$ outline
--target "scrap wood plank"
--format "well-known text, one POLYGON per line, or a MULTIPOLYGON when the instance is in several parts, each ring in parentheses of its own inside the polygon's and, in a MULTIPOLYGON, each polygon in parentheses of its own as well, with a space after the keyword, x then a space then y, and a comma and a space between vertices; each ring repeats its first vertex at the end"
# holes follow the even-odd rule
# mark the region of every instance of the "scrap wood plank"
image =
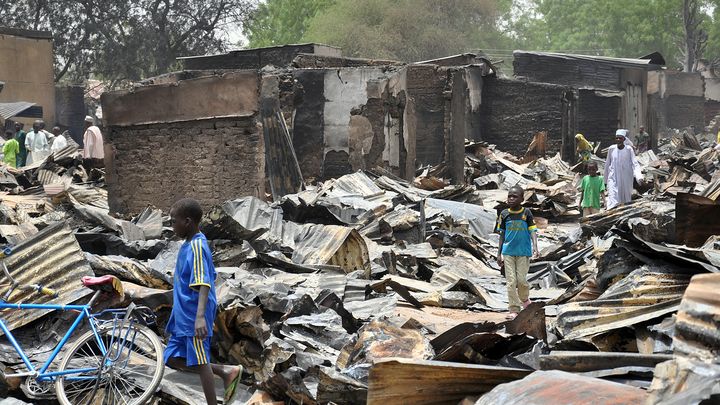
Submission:
POLYGON ((529 370, 492 366, 396 358, 389 358, 376 362, 370 369, 368 388, 367 405, 384 405, 390 403, 427 404, 456 404, 468 396, 479 395, 489 391, 497 385, 521 379, 530 374, 529 370))

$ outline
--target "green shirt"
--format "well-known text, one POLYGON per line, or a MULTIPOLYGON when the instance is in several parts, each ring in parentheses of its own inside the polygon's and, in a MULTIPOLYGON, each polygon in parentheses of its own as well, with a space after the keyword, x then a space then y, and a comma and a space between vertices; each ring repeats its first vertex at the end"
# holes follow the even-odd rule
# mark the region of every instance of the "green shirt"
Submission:
POLYGON ((16 168, 16 156, 19 152, 20 148, 19 149, 19 144, 16 139, 11 139, 6 141, 3 147, 3 152, 4 156, 3 161, 9 166, 16 168))
POLYGON ((583 192, 583 199, 581 203, 581 207, 586 208, 594 208, 599 209, 601 206, 600 197, 602 192, 605 191, 605 186, 603 176, 594 176, 586 175, 582 180, 580 188, 583 192))

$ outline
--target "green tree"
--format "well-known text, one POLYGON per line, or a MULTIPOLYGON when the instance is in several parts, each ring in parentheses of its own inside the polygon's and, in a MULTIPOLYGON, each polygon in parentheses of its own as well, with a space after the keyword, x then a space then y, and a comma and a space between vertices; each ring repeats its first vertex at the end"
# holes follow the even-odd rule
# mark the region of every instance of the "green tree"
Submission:
POLYGON ((4 2, 0 7, 0 18, 6 25, 22 28, 49 30, 53 35, 55 59, 55 81, 81 82, 92 76, 108 81, 112 87, 116 84, 125 83, 164 73, 178 67, 176 57, 201 54, 225 50, 225 27, 240 22, 254 4, 251 0, 21 0, 15 2, 4 2))
POLYGON ((308 27, 308 23, 318 12, 326 9, 333 4, 335 0, 268 0, 267 2, 259 4, 258 8, 249 14, 243 25, 243 33, 248 39, 248 46, 253 48, 296 43, 301 41, 308 27))
MULTIPOLYGON (((681 50, 686 41, 683 17, 684 0, 653 0, 637 1, 615 0, 531 0, 515 3, 515 17, 511 23, 512 27, 509 31, 517 48, 531 50, 563 51, 621 57, 637 57, 656 51, 662 53, 669 67, 678 68, 683 66, 683 54, 681 50)), ((719 31, 712 35, 713 25, 711 16, 701 16, 701 28, 711 31, 709 45, 720 40, 719 31)), ((701 3, 700 10, 711 10, 710 4, 718 0, 697 0, 701 3)))
POLYGON ((341 47, 346 56, 381 58, 412 62, 445 56, 457 53, 506 45, 505 38, 498 24, 502 4, 510 4, 505 1, 498 2, 490 0, 337 0, 334 4, 311 19, 304 40, 324 43, 341 47))

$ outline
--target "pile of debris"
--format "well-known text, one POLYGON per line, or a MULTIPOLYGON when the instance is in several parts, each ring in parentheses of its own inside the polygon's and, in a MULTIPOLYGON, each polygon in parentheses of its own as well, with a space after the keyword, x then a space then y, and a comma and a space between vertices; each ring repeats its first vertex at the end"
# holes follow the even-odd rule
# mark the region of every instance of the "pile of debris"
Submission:
MULTIPOLYGON (((443 167, 424 168, 412 183, 379 169, 358 172, 333 179, 269 203, 251 196, 229 201, 206 212, 201 228, 210 241, 219 275, 217 289, 219 312, 215 326, 213 358, 222 363, 242 364, 250 374, 245 382, 248 404, 290 400, 299 403, 522 403, 561 391, 567 403, 610 400, 696 403, 720 394, 718 357, 720 309, 712 295, 720 280, 714 273, 720 271, 720 176, 718 153, 681 138, 639 156, 649 188, 631 204, 581 220, 576 201, 580 175, 557 156, 550 158, 529 154, 520 160, 483 143, 466 144, 466 184, 450 185, 443 177, 443 167), (539 227, 540 259, 532 264, 529 276, 532 304, 512 321, 503 321, 507 305, 506 286, 495 260, 498 238, 494 231, 498 209, 504 208, 507 190, 518 183, 526 189, 525 205, 533 210, 539 227)), ((152 207, 133 218, 118 219, 108 214, 106 195, 98 183, 87 185, 80 166, 64 166, 57 161, 39 167, 31 179, 61 178, 68 186, 50 197, 37 187, 34 193, 0 196, 3 219, 0 234, 22 254, 7 258, 8 267, 23 280, 35 279, 61 292, 54 302, 69 303, 88 299, 78 280, 84 275, 114 274, 123 281, 126 297, 118 306, 132 302, 150 307, 158 314, 157 332, 161 334, 172 304, 172 275, 180 242, 173 239, 167 216, 152 207)), ((67 328, 68 314, 50 313, 25 318, 8 311, 2 315, 35 362, 43 359, 67 328)), ((159 391, 160 403, 203 403, 202 393, 182 386, 169 371, 159 391)), ((1 366, 8 371, 21 363, 7 342, 1 342, 1 366)), ((20 380, 1 381, 0 395, 15 394, 20 380)))

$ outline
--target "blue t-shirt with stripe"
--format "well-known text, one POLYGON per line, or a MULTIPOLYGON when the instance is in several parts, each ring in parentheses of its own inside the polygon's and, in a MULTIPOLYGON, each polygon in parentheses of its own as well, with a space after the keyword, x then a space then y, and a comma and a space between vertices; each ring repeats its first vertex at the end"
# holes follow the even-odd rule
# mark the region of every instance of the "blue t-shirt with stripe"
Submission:
POLYGON ((202 233, 196 233, 191 240, 183 243, 179 251, 175 269, 173 285, 173 309, 166 330, 174 336, 185 337, 195 336, 195 319, 197 312, 200 286, 206 286, 210 288, 207 301, 205 315, 209 336, 211 336, 217 305, 215 286, 216 273, 212 259, 211 253, 205 237, 202 233))
POLYGON ((532 256, 532 244, 531 233, 537 231, 531 211, 525 208, 520 208, 517 212, 510 209, 503 210, 497 220, 496 231, 504 235, 504 242, 502 248, 502 254, 508 256, 532 256))

